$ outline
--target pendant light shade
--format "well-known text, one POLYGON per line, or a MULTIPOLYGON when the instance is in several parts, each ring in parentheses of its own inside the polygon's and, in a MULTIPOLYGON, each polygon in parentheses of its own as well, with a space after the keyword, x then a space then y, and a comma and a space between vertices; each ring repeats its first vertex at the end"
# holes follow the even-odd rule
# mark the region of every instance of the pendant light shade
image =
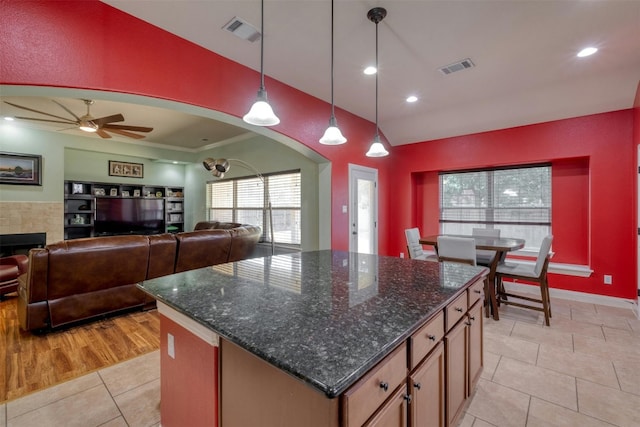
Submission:
POLYGON ((387 14, 387 10, 381 7, 377 7, 369 10, 367 14, 367 18, 376 24, 375 55, 376 55, 375 62, 376 71, 375 84, 375 115, 376 133, 372 144, 366 154, 367 157, 383 157, 389 154, 380 140, 378 122, 378 78, 379 74, 378 59, 378 24, 384 19, 387 14))
POLYGON ((247 114, 243 116, 243 120, 247 123, 259 126, 273 126, 280 123, 280 119, 276 116, 268 102, 266 89, 264 83, 264 0, 261 0, 261 56, 260 60, 261 66, 261 84, 257 94, 257 99, 247 114))
POLYGON ((381 143, 379 135, 376 135, 373 142, 368 151, 366 154, 367 157, 383 157, 388 155, 389 154, 382 143, 381 143))
POLYGON ((345 143, 347 140, 342 134, 337 126, 337 122, 334 111, 334 1, 332 0, 331 3, 331 116, 329 122, 329 126, 319 141, 321 144, 328 145, 339 145, 345 143))

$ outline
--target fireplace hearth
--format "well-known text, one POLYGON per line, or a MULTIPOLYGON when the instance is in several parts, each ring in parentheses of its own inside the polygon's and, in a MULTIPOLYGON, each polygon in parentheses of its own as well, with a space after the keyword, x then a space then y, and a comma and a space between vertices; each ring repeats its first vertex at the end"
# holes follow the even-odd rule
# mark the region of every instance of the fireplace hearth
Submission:
POLYGON ((40 248, 46 246, 46 233, 31 233, 9 234, 0 234, 0 256, 2 257, 20 254, 28 255, 29 250, 33 248, 40 248))

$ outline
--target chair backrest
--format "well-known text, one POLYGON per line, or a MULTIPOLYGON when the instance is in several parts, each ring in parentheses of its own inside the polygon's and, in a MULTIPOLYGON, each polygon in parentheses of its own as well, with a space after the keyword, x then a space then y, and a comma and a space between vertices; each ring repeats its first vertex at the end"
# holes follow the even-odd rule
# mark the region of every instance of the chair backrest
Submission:
POLYGON ((539 277, 542 272, 544 265, 548 255, 549 255, 553 237, 552 235, 547 235, 543 240, 541 244, 539 253, 536 262, 534 269, 534 274, 539 277))
POLYGON ((494 237, 499 238, 500 236, 500 229, 475 228, 472 229, 472 234, 473 236, 486 237, 494 237))
POLYGON ((409 229, 405 229, 405 233, 409 258, 413 259, 417 259, 423 256, 423 250, 422 246, 419 242, 420 235, 418 228, 413 228, 409 229))
POLYGON ((475 242, 473 238, 469 238, 450 236, 438 236, 437 242, 439 260, 450 261, 467 263, 476 266, 476 255, 475 242))

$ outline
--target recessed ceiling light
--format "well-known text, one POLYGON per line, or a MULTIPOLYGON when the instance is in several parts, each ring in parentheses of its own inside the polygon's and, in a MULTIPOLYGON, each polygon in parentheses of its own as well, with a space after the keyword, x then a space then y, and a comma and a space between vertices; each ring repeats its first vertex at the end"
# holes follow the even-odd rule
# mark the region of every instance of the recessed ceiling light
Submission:
POLYGON ((371 75, 376 74, 377 70, 376 67, 372 66, 369 66, 365 68, 363 72, 367 75, 371 75))
POLYGON ((579 57, 586 57, 592 55, 598 51, 599 50, 595 47, 588 47, 583 49, 576 55, 579 57))
POLYGON ((406 102, 411 103, 415 102, 419 99, 415 96, 413 95, 406 97, 406 102))
POLYGON ((14 118, 12 117, 6 116, 5 115, 4 120, 9 121, 14 121, 14 118))

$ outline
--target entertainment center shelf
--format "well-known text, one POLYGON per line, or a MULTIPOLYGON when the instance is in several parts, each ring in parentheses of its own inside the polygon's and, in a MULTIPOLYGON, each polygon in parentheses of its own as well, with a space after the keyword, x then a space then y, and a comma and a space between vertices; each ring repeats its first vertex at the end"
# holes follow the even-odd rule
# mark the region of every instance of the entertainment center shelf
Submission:
POLYGON ((64 240, 106 235, 127 234, 138 234, 175 233, 184 231, 184 187, 109 183, 66 180, 64 184, 64 240))

